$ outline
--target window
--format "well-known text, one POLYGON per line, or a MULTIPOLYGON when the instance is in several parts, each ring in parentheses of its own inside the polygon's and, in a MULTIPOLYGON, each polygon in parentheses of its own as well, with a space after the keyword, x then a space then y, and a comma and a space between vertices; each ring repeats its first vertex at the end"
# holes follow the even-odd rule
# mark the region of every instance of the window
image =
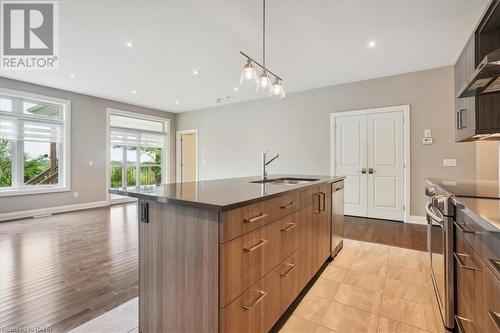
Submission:
POLYGON ((167 164, 166 160, 167 156, 167 138, 168 120, 133 114, 121 111, 114 110, 109 114, 110 137, 110 188, 133 186, 148 185, 157 185, 167 182, 166 175, 167 164))
POLYGON ((69 114, 70 102, 63 100, 0 88, 0 196, 52 192, 69 190, 69 114))

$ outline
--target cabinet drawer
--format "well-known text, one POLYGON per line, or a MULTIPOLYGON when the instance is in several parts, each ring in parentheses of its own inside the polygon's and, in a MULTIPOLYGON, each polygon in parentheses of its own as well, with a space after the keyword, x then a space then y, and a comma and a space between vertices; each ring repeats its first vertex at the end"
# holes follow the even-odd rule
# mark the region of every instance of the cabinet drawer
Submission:
POLYGON ((272 221, 276 220, 282 217, 286 216, 299 210, 300 210, 300 196, 299 191, 294 191, 270 200, 271 217, 272 221))
POLYGON ((271 222, 270 204, 271 200, 267 200, 246 206, 223 212, 221 216, 220 241, 222 243, 227 242, 243 234, 247 233, 271 222))
POLYGON ((300 259, 300 249, 293 254, 281 263, 279 267, 278 267, 280 275, 280 306, 281 312, 284 312, 290 305, 302 289, 303 285, 301 282, 301 271, 302 269, 300 259))
POLYGON ((458 206, 457 213, 457 220, 455 223, 457 234, 461 235, 473 249, 481 259, 499 280, 500 278, 500 245, 500 233, 497 233, 486 230, 470 217, 467 212, 462 206, 458 206))
POLYGON ((224 244, 220 244, 220 306, 224 307, 238 296, 246 289, 256 282, 268 272, 278 265, 280 261, 280 242, 281 224, 279 221, 269 224, 224 244))
POLYGON ((242 294, 225 308, 220 310, 220 331, 224 333, 231 333, 236 332, 240 333, 253 332, 268 332, 281 315, 280 306, 280 271, 278 266, 276 268, 242 294))
POLYGON ((288 215, 275 223, 279 223, 280 235, 279 243, 280 245, 280 261, 286 258, 298 249, 300 243, 301 223, 299 217, 299 212, 288 215))
POLYGON ((500 282, 466 242, 458 233, 456 236, 456 250, 455 254, 456 268, 457 294, 457 309, 458 313, 457 324, 459 328, 466 332, 500 332, 498 315, 500 314, 500 282))

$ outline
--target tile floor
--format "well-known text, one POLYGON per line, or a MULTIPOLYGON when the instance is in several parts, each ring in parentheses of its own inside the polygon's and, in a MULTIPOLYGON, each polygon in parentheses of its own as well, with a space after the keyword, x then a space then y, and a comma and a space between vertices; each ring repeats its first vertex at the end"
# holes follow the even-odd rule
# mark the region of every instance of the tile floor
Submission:
POLYGON ((345 239, 344 248, 335 259, 325 270, 292 314, 280 331, 284 333, 295 332, 305 333, 309 332, 320 333, 334 332, 339 333, 360 333, 364 332, 387 333, 429 333, 444 332, 441 325, 437 305, 434 298, 428 265, 428 256, 426 252, 345 239))
MULTIPOLYGON (((284 325, 280 332, 285 333, 295 332, 300 333, 361 333, 365 332, 382 333, 439 333, 443 332, 428 270, 428 256, 426 252, 345 239, 343 251, 330 263, 284 325)), ((135 299, 75 329, 72 333, 89 332, 113 332, 120 333, 137 332, 137 300, 135 299)))

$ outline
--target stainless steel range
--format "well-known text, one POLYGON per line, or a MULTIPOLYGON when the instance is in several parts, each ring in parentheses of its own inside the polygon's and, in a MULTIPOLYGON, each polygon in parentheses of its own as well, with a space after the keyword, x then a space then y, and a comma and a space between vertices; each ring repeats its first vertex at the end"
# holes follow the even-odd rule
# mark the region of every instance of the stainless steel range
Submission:
POLYGON ((432 280, 437 301, 439 306, 443 324, 447 329, 452 330, 454 327, 454 292, 453 247, 453 224, 455 213, 455 207, 451 195, 442 189, 442 188, 431 185, 425 188, 425 193, 431 199, 426 205, 426 218, 428 223, 427 242, 428 251, 430 256, 432 280))

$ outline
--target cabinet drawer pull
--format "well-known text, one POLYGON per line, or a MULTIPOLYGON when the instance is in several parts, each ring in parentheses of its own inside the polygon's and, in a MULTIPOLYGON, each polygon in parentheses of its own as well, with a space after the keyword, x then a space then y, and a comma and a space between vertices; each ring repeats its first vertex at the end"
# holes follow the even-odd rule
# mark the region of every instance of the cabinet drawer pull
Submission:
POLYGON ((326 193, 322 192, 318 193, 320 194, 321 201, 320 202, 320 211, 325 211, 326 209, 326 193), (322 201, 322 206, 321 204, 322 201))
POLYGON ((283 232, 287 232, 295 228, 298 225, 295 223, 289 223, 287 227, 280 230, 283 232))
POLYGON ((496 327, 498 332, 500 332, 500 314, 490 310, 488 310, 488 313, 491 320, 492 320, 496 327))
POLYGON ((472 321, 466 318, 456 315, 454 316, 457 324, 458 330, 459 333, 466 333, 463 327, 462 321, 472 322, 472 321))
POLYGON ((460 267, 460 268, 465 269, 478 271, 481 270, 477 268, 477 267, 465 265, 461 257, 466 256, 466 257, 470 257, 470 256, 465 254, 461 254, 454 252, 453 254, 456 260, 460 267))
POLYGON ((293 264, 289 263, 285 264, 290 267, 285 273, 281 273, 281 275, 280 273, 281 277, 286 277, 291 271, 295 269, 296 266, 293 264))
POLYGON ((281 205, 280 208, 282 209, 286 209, 291 207, 295 205, 296 204, 295 201, 293 201, 285 205, 281 205))
MULTIPOLYGON (((318 198, 318 204, 317 209, 313 210, 314 213, 319 214, 321 211, 321 193, 315 193, 314 196, 318 198)), ((313 203, 314 205, 314 202, 313 203)))
POLYGON ((500 260, 496 259, 488 259, 492 266, 496 269, 497 273, 499 273, 500 275, 500 260))
POLYGON ((262 290, 258 290, 257 293, 258 291, 259 296, 252 304, 248 305, 243 305, 242 308, 246 310, 252 310, 257 304, 263 300, 268 293, 262 290))
POLYGON ((466 223, 454 222, 458 229, 463 233, 469 233, 473 234, 476 232, 474 231, 469 229, 465 224, 466 223))
POLYGON ((246 223, 251 223, 267 217, 269 215, 265 213, 260 213, 260 214, 254 217, 250 218, 245 218, 243 221, 246 223))
POLYGON ((243 250, 247 252, 251 252, 255 250, 268 243, 268 241, 264 239, 261 239, 257 244, 249 248, 244 248, 243 250))

